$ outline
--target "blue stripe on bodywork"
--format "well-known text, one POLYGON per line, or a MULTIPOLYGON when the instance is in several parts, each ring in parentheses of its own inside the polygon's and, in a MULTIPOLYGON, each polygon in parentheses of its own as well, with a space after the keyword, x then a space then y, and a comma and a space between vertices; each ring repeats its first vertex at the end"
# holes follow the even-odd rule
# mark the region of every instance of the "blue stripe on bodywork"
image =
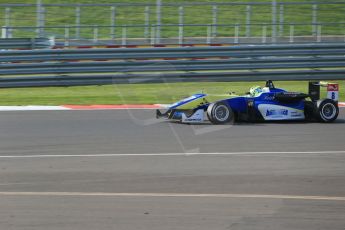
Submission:
POLYGON ((174 109, 178 107, 188 103, 192 101, 200 98, 206 96, 206 94, 195 94, 191 96, 182 100, 177 102, 170 106, 170 109, 174 109))

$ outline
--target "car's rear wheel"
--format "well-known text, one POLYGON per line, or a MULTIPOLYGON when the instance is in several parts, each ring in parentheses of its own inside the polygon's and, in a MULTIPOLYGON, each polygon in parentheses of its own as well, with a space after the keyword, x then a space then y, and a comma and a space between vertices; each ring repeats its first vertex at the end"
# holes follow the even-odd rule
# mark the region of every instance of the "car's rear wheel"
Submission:
POLYGON ((207 115, 212 124, 224 124, 232 122, 234 119, 234 113, 232 110, 226 103, 222 102, 217 102, 209 105, 207 111, 207 115))
POLYGON ((339 108, 336 102, 330 99, 327 99, 323 100, 317 101, 317 114, 319 121, 328 123, 331 122, 332 122, 337 119, 339 112, 339 108))

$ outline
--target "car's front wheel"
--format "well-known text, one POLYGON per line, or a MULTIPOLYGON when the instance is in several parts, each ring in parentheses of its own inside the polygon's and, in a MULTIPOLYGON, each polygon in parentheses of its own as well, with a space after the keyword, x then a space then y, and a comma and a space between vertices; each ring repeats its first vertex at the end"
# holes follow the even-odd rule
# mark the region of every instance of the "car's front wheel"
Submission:
POLYGON ((223 124, 232 122, 234 119, 234 114, 232 110, 226 103, 222 102, 217 102, 209 105, 207 111, 207 115, 212 124, 223 124))

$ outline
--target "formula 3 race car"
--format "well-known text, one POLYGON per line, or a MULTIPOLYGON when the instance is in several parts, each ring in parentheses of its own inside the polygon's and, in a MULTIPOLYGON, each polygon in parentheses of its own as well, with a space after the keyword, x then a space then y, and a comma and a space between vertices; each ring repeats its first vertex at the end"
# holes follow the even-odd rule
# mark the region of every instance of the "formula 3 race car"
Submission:
POLYGON ((234 121, 247 121, 251 122, 264 121, 276 121, 297 120, 316 121, 328 123, 337 119, 339 113, 338 100, 338 84, 319 82, 309 82, 309 94, 302 93, 288 92, 280 88, 276 88, 271 80, 266 82, 266 86, 262 88, 258 86, 252 87, 246 95, 241 96, 233 94, 219 95, 196 94, 175 103, 167 107, 165 112, 156 109, 156 118, 163 118, 178 121, 184 123, 200 123, 205 121, 205 112, 208 119, 212 124, 223 124, 230 123, 234 121), (326 86, 328 91, 327 98, 320 100, 320 86, 326 86))

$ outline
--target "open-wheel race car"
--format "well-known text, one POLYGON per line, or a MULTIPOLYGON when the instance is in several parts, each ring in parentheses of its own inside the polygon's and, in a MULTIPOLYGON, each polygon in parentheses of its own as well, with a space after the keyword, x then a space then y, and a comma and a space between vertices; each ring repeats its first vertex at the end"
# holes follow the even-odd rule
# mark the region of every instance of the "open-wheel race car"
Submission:
POLYGON ((321 82, 309 82, 309 94, 302 93, 291 92, 275 87, 272 81, 266 81, 266 86, 262 88, 258 86, 252 87, 246 95, 240 96, 232 93, 223 95, 196 94, 168 106, 165 112, 156 109, 156 117, 179 121, 183 123, 197 123, 204 122, 205 112, 209 121, 213 124, 224 124, 236 121, 247 121, 251 122, 262 121, 273 121, 300 120, 326 122, 332 122, 337 119, 339 113, 338 100, 338 84, 321 82), (320 99, 320 86, 326 86, 328 91, 327 98, 320 99))

